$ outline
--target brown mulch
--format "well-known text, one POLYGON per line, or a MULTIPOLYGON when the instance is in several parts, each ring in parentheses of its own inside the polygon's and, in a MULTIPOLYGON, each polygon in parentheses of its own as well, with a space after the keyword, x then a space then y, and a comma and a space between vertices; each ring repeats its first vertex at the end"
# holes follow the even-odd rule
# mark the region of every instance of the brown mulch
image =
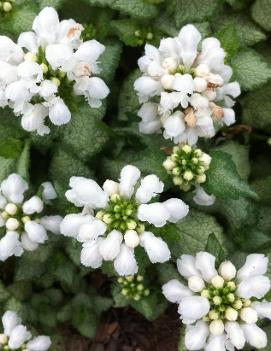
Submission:
POLYGON ((105 318, 98 329, 95 339, 92 343, 86 339, 77 334, 70 333, 66 347, 66 351, 153 351, 177 351, 178 340, 179 336, 180 324, 176 310, 173 305, 165 314, 153 322, 146 321, 142 316, 132 309, 116 309, 111 311, 105 318))

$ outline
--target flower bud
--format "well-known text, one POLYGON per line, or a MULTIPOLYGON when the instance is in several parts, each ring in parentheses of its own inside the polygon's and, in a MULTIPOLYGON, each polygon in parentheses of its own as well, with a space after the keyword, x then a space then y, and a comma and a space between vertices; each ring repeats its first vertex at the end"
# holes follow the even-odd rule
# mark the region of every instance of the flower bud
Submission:
POLYGON ((202 182, 203 184, 206 180, 206 175, 204 174, 200 174, 202 175, 198 175, 196 178, 196 181, 201 184, 202 182))
POLYGON ((232 293, 231 293, 227 295, 227 300, 231 303, 233 303, 235 300, 235 295, 232 293))
POLYGON ((209 326, 210 333, 212 333, 214 335, 222 335, 224 331, 224 322, 223 324, 222 320, 214 320, 216 321, 212 321, 209 326))
POLYGON ((127 230, 124 236, 125 243, 128 247, 133 248, 137 247, 138 246, 140 241, 137 232, 134 230, 127 230))
POLYGON ((12 203, 8 203, 5 208, 5 211, 10 215, 14 215, 16 214, 18 209, 16 205, 12 203))
POLYGON ((226 280, 228 281, 234 279, 236 275, 236 269, 234 265, 229 261, 224 261, 226 262, 222 262, 219 268, 219 272, 222 277, 226 280))
POLYGON ((230 291, 235 291, 236 289, 236 285, 234 281, 229 281, 228 283, 227 281, 226 287, 230 289, 230 291))
POLYGON ((16 231, 19 227, 20 223, 19 222, 16 218, 9 218, 6 223, 6 226, 7 230, 12 231, 16 231))
POLYGON ((208 289, 205 289, 201 292, 201 296, 207 298, 207 299, 210 298, 210 293, 208 289))
POLYGON ((163 165, 165 169, 170 171, 171 170, 176 166, 175 162, 170 159, 171 158, 167 158, 163 163, 163 165))
POLYGON ((114 194, 118 194, 119 192, 119 184, 117 182, 110 180, 106 180, 103 185, 103 190, 108 194, 110 195, 108 196, 112 196, 114 194))
POLYGON ((234 302, 233 306, 236 310, 240 310, 243 306, 243 304, 241 300, 239 299, 234 302))
POLYGON ((197 276, 193 276, 188 279, 188 285, 189 289, 193 291, 194 292, 199 292, 203 290, 205 286, 203 279, 197 276))
POLYGON ((204 77, 209 74, 210 70, 207 64, 201 64, 195 68, 195 72, 197 76, 204 77))
POLYGON ((0 334, 0 344, 2 345, 7 344, 8 340, 8 337, 4 334, 0 334))
POLYGON ((37 56, 34 54, 30 52, 29 52, 24 55, 24 59, 25 61, 29 61, 36 62, 37 60, 37 56))
POLYGON ((247 323, 252 324, 256 323, 258 319, 258 316, 257 311, 250 307, 246 307, 242 309, 240 313, 240 317, 243 321, 247 323))
POLYGON ((214 296, 213 301, 214 304, 218 306, 219 305, 222 303, 222 298, 219 296, 214 296))
POLYGON ((205 167, 206 168, 208 169, 211 162, 211 158, 212 160, 211 156, 207 155, 209 154, 203 153, 202 154, 200 158, 201 163, 202 162, 205 167))
POLYGON ((217 275, 216 276, 212 278, 211 282, 214 287, 218 289, 223 287, 224 285, 224 280, 221 276, 217 275))
POLYGON ((186 153, 190 153, 192 150, 191 146, 190 146, 186 144, 186 146, 185 144, 182 148, 182 152, 183 151, 186 153))
POLYGON ((218 320, 219 316, 219 313, 214 310, 211 310, 208 315, 211 320, 218 320))
POLYGON ((40 65, 44 74, 46 74, 48 71, 48 66, 45 64, 43 63, 40 65))
POLYGON ((107 214, 103 215, 103 216, 102 220, 107 224, 113 223, 112 222, 112 218, 110 214, 107 214))
POLYGON ((169 74, 164 74, 161 78, 161 83, 164 89, 168 90, 172 89, 174 80, 174 76, 169 74))
POLYGON ((22 219, 21 219, 24 224, 25 224, 31 220, 32 219, 28 216, 23 216, 22 219))
POLYGON ((236 321, 238 318, 238 312, 234 309, 232 307, 228 307, 225 312, 225 316, 227 320, 232 321, 236 321))
POLYGON ((183 178, 188 181, 191 181, 192 180, 194 176, 192 172, 190 171, 185 171, 183 175, 183 178))
POLYGON ((246 307, 252 306, 251 305, 251 300, 249 299, 245 299, 243 302, 243 306, 246 307))
POLYGON ((207 86, 207 81, 203 78, 200 77, 196 77, 194 80, 194 87, 195 91, 200 93, 206 90, 207 86))
POLYGON ((3 11, 6 12, 10 12, 12 9, 12 4, 9 2, 4 2, 3 5, 3 11))
POLYGON ((173 180, 174 185, 175 185, 179 186, 183 184, 183 181, 181 177, 174 177, 173 180))
POLYGON ((59 87, 61 83, 59 79, 55 77, 53 77, 52 79, 51 77, 51 82, 57 86, 58 87, 59 87))
POLYGON ((137 223, 133 220, 131 220, 127 222, 127 228, 131 230, 133 230, 137 227, 137 223))

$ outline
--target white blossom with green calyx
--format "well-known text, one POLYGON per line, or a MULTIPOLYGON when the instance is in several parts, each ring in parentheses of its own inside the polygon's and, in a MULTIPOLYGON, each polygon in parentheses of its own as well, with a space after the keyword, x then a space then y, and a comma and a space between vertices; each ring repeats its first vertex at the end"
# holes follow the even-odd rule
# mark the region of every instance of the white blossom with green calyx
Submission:
POLYGON ((21 126, 27 131, 43 135, 50 133, 48 121, 57 126, 67 124, 71 118, 71 113, 68 106, 71 95, 77 95, 84 96, 90 107, 97 108, 101 106, 101 101, 109 94, 109 90, 103 80, 97 76, 101 71, 98 65, 98 60, 105 49, 104 45, 95 40, 82 41, 83 26, 72 19, 59 21, 58 13, 51 7, 44 7, 33 21, 32 31, 21 33, 16 44, 6 36, 0 36, 0 80, 0 107, 8 106, 13 109, 14 113, 21 116, 21 126))
POLYGON ((183 191, 189 191, 191 188, 203 183, 206 181, 206 176, 205 172, 209 169, 209 166, 211 162, 211 157, 198 148, 192 147, 187 144, 174 147, 171 155, 167 157, 163 164, 164 168, 168 171, 166 172, 173 177, 173 183, 177 186, 183 191))
POLYGON ((24 351, 46 351, 50 348, 51 344, 51 340, 49 336, 45 336, 43 335, 32 338, 31 332, 27 330, 25 326, 21 324, 22 321, 14 311, 6 311, 2 317, 3 332, 0 336, 0 346, 1 350, 7 351, 11 350, 24 351))
POLYGON ((55 190, 50 182, 43 183, 41 189, 41 196, 36 195, 28 197, 24 196, 29 187, 26 181, 20 175, 13 173, 0 183, 0 232, 1 236, 0 243, 0 261, 4 261, 11 256, 21 256, 24 250, 29 251, 33 251, 37 249, 39 245, 44 243, 48 239, 47 230, 55 234, 59 234, 62 217, 58 215, 46 215, 46 210, 51 201, 57 197, 55 190))
POLYGON ((181 29, 177 37, 161 39, 159 49, 149 44, 145 45, 145 54, 137 61, 142 75, 134 83, 134 87, 142 104, 137 114, 142 120, 139 124, 139 130, 146 135, 163 131, 164 138, 173 140, 176 144, 185 143, 192 145, 196 144, 199 137, 212 138, 215 134, 214 124, 220 126, 233 124, 235 120, 235 113, 232 108, 235 103, 233 99, 240 95, 240 85, 236 82, 230 82, 232 71, 231 67, 224 64, 225 52, 218 39, 211 37, 202 40, 201 34, 194 25, 188 24, 181 29))
POLYGON ((245 263, 238 271, 231 261, 223 261, 217 270, 215 265, 216 257, 206 252, 199 252, 195 257, 190 255, 182 255, 177 261, 178 272, 188 281, 186 286, 175 278, 162 286, 163 293, 168 300, 179 305, 178 311, 183 324, 186 324, 185 347, 189 350, 222 351, 234 351, 235 348, 239 350, 244 348, 246 343, 257 349, 265 348, 267 344, 267 335, 256 323, 261 319, 266 318, 271 319, 271 303, 264 300, 265 295, 270 291, 270 279, 265 275, 268 267, 268 258, 262 254, 251 254, 247 256, 245 263))
POLYGON ((130 300, 139 301, 145 297, 149 296, 150 292, 150 290, 149 289, 145 287, 144 281, 144 277, 141 275, 133 275, 135 276, 119 277, 117 281, 121 287, 121 293, 125 298, 130 300))
POLYGON ((71 236, 84 244, 81 253, 81 264, 98 269, 104 261, 113 261, 116 272, 122 276, 128 276, 136 274, 138 270, 138 264, 135 257, 135 251, 138 246, 143 247, 152 263, 162 263, 170 259, 170 251, 164 240, 154 234, 156 228, 165 226, 168 222, 176 223, 187 215, 189 210, 187 205, 180 199, 172 198, 162 202, 153 202, 154 198, 163 192, 164 185, 155 174, 141 178, 141 172, 136 166, 128 165, 121 170, 119 183, 112 180, 106 180, 102 188, 93 180, 81 177, 71 177, 70 182, 71 189, 66 192, 66 198, 76 206, 84 208, 81 213, 68 214, 63 220, 60 227, 61 233, 66 236, 71 236))

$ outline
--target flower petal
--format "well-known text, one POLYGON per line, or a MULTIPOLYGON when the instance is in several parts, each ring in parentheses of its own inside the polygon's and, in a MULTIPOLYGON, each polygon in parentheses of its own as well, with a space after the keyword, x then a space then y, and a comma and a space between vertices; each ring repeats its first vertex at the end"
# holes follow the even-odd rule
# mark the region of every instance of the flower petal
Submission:
POLYGON ((160 237, 156 237, 153 233, 149 232, 145 232, 140 235, 140 241, 141 245, 146 251, 151 262, 153 263, 157 263, 157 262, 161 263, 165 262, 169 260, 171 256, 168 246, 160 237))
POLYGON ((270 290, 271 286, 270 280, 268 277, 260 275, 261 276, 255 276, 251 278, 241 281, 241 282, 238 286, 237 290, 237 294, 241 297, 246 299, 250 299, 251 297, 255 297, 259 299, 263 298, 267 293, 270 290))
POLYGON ((180 302, 178 311, 182 320, 185 321, 195 321, 207 315, 210 309, 210 305, 208 300, 206 298, 199 296, 187 296, 189 297, 184 297, 180 302))
POLYGON ((186 327, 185 338, 185 347, 189 350, 194 351, 203 349, 205 345, 207 337, 209 334, 209 329, 206 323, 202 321, 198 321, 195 326, 188 326, 186 327))
POLYGON ((134 187, 140 177, 140 170, 136 167, 132 165, 126 165, 126 166, 122 168, 120 175, 120 186, 119 184, 120 190, 120 194, 125 197, 130 198, 132 195, 134 191, 134 187))
POLYGON ((2 321, 5 335, 9 336, 11 332, 15 327, 21 323, 21 320, 16 313, 17 312, 11 311, 6 311, 2 317, 2 321))
POLYGON ((45 229, 53 233, 54 234, 60 234, 60 225, 63 219, 61 216, 57 215, 52 215, 48 216, 45 216, 41 218, 40 223, 45 229))
POLYGON ((194 256, 190 255, 182 255, 177 261, 177 267, 179 272, 184 278, 188 279, 193 276, 195 276, 202 277, 198 269, 197 271, 196 264, 196 260, 194 256))
POLYGON ((9 348, 13 349, 17 349, 28 340, 31 338, 31 334, 24 325, 18 325, 11 331, 8 344, 9 348))
POLYGON ((239 280, 243 280, 260 275, 264 275, 267 271, 268 263, 268 259, 265 255, 261 254, 251 254, 247 256, 245 264, 241 267, 237 273, 237 277, 239 280))
POLYGON ((238 322, 227 322, 225 325, 225 330, 230 339, 231 343, 233 344, 235 348, 239 350, 244 348, 244 347, 246 340, 244 336, 244 334, 238 322))
POLYGON ((145 203, 149 202, 152 198, 158 194, 162 193, 164 188, 164 183, 160 181, 158 177, 156 175, 152 174, 141 179, 141 183, 136 193, 136 199, 141 203, 145 203))
POLYGON ((23 250, 21 242, 20 242, 18 233, 13 231, 8 231, 5 236, 1 238, 0 243, 0 261, 4 261, 9 257, 13 255, 18 256, 20 256, 23 252, 23 250))
POLYGON ((83 244, 83 248, 81 252, 80 259, 81 263, 85 266, 87 267, 91 267, 94 269, 98 268, 102 265, 103 259, 99 252, 99 245, 100 241, 99 239, 96 241, 94 240, 83 244))
POLYGON ((192 294, 191 290, 176 279, 172 279, 167 283, 162 286, 162 291, 167 300, 173 303, 179 303, 184 297, 191 296, 192 294))
POLYGON ((112 261, 117 257, 120 252, 120 248, 123 238, 122 234, 118 231, 114 230, 109 233, 105 239, 101 240, 100 244, 99 245, 99 251, 104 260, 108 261, 112 261))
POLYGON ((152 224, 157 227, 163 227, 169 219, 170 217, 170 213, 166 206, 162 203, 156 202, 157 203, 146 204, 142 204, 139 206, 137 215, 139 220, 143 221, 147 221, 148 223, 152 224))
POLYGON ((51 345, 51 340, 49 336, 38 336, 27 343, 26 348, 27 346, 27 350, 32 351, 47 351, 51 345))
POLYGON ((255 309, 258 314, 259 317, 262 318, 267 318, 271 320, 271 302, 266 301, 258 302, 260 301, 256 301, 252 303, 251 307, 255 309))
POLYGON ((135 258, 134 251, 134 250, 128 247, 124 244, 123 245, 122 243, 120 252, 114 262, 114 267, 118 274, 122 276, 125 276, 132 275, 136 274, 138 270, 138 266, 135 258))
POLYGON ((83 242, 90 240, 97 239, 98 237, 103 235, 106 231, 107 227, 105 223, 95 218, 90 222, 85 223, 80 226, 77 238, 78 241, 83 242))
POLYGON ((213 277, 217 275, 217 272, 215 268, 215 264, 216 258, 212 255, 207 252, 198 252, 196 256, 196 261, 195 265, 198 270, 200 271, 203 278, 206 282, 210 282, 213 277))
POLYGON ((176 198, 172 198, 168 200, 163 202, 163 203, 167 208, 170 214, 170 218, 167 220, 172 223, 176 223, 182 219, 188 214, 189 210, 189 206, 185 204, 182 200, 176 198))
POLYGON ((267 336, 265 332, 255 324, 248 324, 246 323, 241 326, 244 333, 245 337, 247 341, 252 347, 259 348, 265 348, 267 345, 267 336))
POLYGON ((34 221, 28 221, 25 225, 25 230, 32 241, 38 243, 44 243, 48 238, 47 233, 45 229, 42 225, 37 223, 34 221))
POLYGON ((2 194, 6 197, 12 202, 17 204, 22 202, 24 197, 23 195, 26 190, 28 190, 28 186, 27 182, 19 175, 14 173, 10 175, 1 183, 1 190, 2 194))
POLYGON ((80 226, 86 223, 90 223, 93 221, 93 217, 89 215, 77 214, 69 214, 64 217, 64 218, 60 225, 60 231, 63 235, 72 237, 76 238, 79 232, 80 228, 80 226))

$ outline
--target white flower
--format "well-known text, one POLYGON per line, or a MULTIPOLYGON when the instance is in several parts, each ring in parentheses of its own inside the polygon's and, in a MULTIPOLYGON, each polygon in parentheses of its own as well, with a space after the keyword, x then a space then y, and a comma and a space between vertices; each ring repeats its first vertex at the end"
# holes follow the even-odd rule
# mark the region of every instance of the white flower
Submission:
POLYGON ((177 262, 179 272, 187 281, 187 286, 174 279, 163 285, 162 292, 169 301, 179 305, 178 309, 182 322, 186 325, 185 346, 188 350, 223 351, 244 348, 246 342, 255 348, 264 348, 267 344, 267 338, 265 332, 256 325, 258 320, 264 318, 271 319, 271 302, 260 301, 270 289, 270 280, 265 275, 269 260, 262 254, 253 254, 248 256, 245 264, 238 272, 233 264, 229 261, 222 262, 218 271, 223 276, 218 276, 215 264, 215 257, 206 252, 199 252, 195 257, 183 254, 177 262))
POLYGON ((0 36, 0 66, 1 70, 0 77, 0 106, 4 107, 8 105, 12 108, 15 114, 22 116, 22 128, 30 132, 36 132, 40 135, 48 134, 51 129, 44 123, 48 116, 53 124, 59 126, 68 123, 71 119, 71 113, 68 107, 69 102, 62 96, 77 95, 84 96, 91 107, 98 108, 109 93, 109 89, 102 79, 96 76, 101 70, 98 65, 99 59, 106 48, 96 40, 91 40, 84 42, 81 38, 81 33, 84 29, 82 25, 77 23, 73 19, 60 21, 57 12, 51 7, 44 7, 33 21, 32 31, 21 33, 16 44, 8 37, 0 36))
POLYGON ((163 127, 164 131, 163 135, 166 139, 171 138, 176 144, 186 142, 192 145, 197 143, 198 137, 212 138, 215 134, 214 123, 230 125, 235 122, 235 114, 231 107, 235 104, 233 99, 240 94, 240 88, 237 82, 229 83, 232 73, 231 67, 224 65, 225 52, 216 38, 207 38, 202 40, 200 32, 193 25, 189 24, 182 28, 178 37, 162 39, 158 49, 148 43, 145 47, 145 54, 137 61, 142 74, 134 83, 134 88, 138 94, 139 102, 143 104, 138 112, 138 116, 142 119, 139 125, 140 132, 147 134, 157 132, 163 127), (154 96, 157 103, 152 102, 154 96))
MULTIPOLYGON (((0 260, 4 261, 9 257, 13 255, 18 256, 22 255, 24 250, 32 251, 37 249, 39 244, 43 243, 48 239, 47 230, 57 235, 60 231, 60 223, 63 218, 57 215, 44 216, 45 208, 45 202, 39 197, 35 195, 31 197, 25 197, 25 193, 28 189, 28 185, 20 175, 13 173, 7 179, 3 180, 0 186, 0 223, 1 227, 5 227, 5 233, 1 239, 0 237, 0 260)), ((48 198, 52 198, 52 194, 54 191, 54 198, 56 194, 51 184, 48 198)), ((47 189, 50 183, 47 183, 47 189)))
POLYGON ((32 336, 25 326, 21 324, 21 320, 15 312, 11 311, 6 311, 2 317, 2 321, 4 329, 4 334, 1 334, 1 347, 9 348, 11 350, 21 349, 19 348, 26 349, 25 344, 27 341, 27 349, 30 351, 47 351, 51 345, 51 341, 50 337, 46 336, 38 336, 31 340, 30 340, 32 336))
POLYGON ((161 263, 170 259, 170 252, 167 245, 162 238, 156 237, 152 231, 145 231, 145 221, 154 227, 162 227, 169 222, 176 223, 188 214, 188 206, 182 201, 178 199, 170 199, 164 202, 150 202, 163 191, 164 185, 156 175, 148 175, 140 180, 140 171, 136 166, 128 165, 121 170, 119 183, 107 179, 102 189, 95 181, 81 177, 71 177, 70 182, 71 189, 66 192, 67 199, 78 207, 83 207, 82 213, 68 214, 63 220, 60 226, 61 233, 66 236, 71 236, 84 244, 81 254, 81 264, 95 268, 100 267, 103 260, 114 262, 114 266, 119 275, 132 275, 136 273, 138 268, 134 252, 139 246, 143 247, 152 263, 161 263))
POLYGON ((193 197, 194 202, 199 205, 202 206, 212 206, 215 202, 216 198, 214 195, 210 195, 206 193, 204 189, 200 186, 198 186, 195 191, 195 195, 193 197))

